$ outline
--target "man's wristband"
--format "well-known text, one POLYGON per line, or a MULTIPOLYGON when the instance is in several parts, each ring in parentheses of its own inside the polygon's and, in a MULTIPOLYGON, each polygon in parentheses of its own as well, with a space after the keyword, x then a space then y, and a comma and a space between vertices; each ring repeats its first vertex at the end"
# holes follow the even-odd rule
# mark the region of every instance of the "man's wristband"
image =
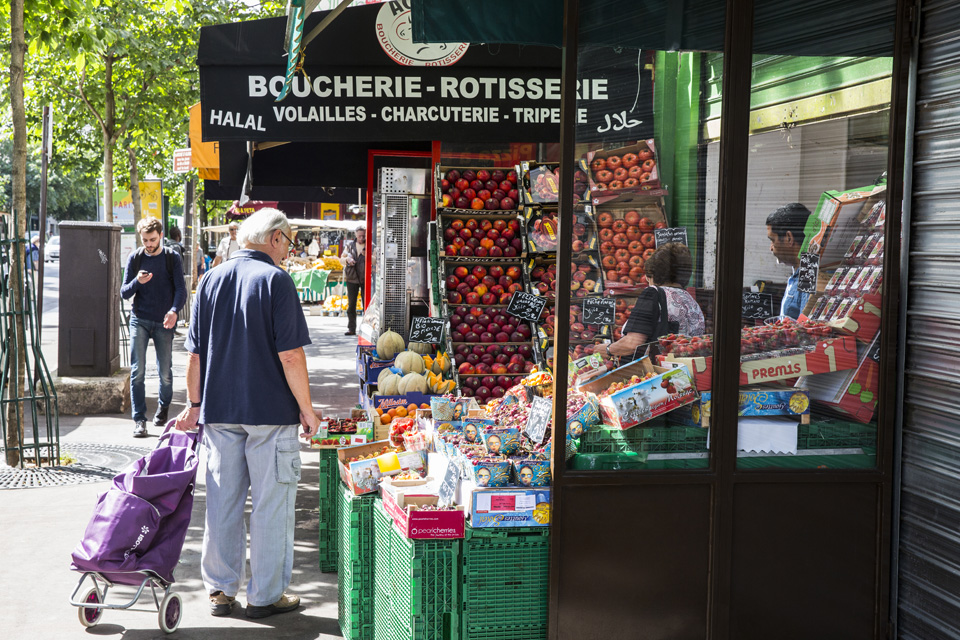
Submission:
POLYGON ((199 408, 202 406, 202 402, 192 402, 192 400, 189 404, 189 408, 199 408))

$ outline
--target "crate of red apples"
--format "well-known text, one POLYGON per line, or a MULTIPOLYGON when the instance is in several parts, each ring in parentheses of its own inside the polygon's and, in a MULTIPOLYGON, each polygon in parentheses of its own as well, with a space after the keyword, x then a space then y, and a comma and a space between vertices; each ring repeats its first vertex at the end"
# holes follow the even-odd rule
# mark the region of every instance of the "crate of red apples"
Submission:
POLYGON ((644 264, 655 252, 656 245, 653 231, 657 228, 666 228, 666 223, 661 220, 654 220, 634 209, 624 211, 604 210, 597 213, 598 234, 601 262, 608 286, 615 283, 628 286, 635 286, 643 282, 644 264))
POLYGON ((436 173, 437 183, 437 207, 492 212, 516 210, 521 202, 518 187, 518 174, 513 168, 507 167, 475 168, 449 167, 437 165, 436 173))
POLYGON ((591 191, 610 191, 614 192, 645 191, 660 188, 654 140, 647 140, 629 146, 611 150, 603 150, 587 153, 587 160, 590 170, 591 191))
POLYGON ((451 339, 455 344, 463 343, 472 344, 514 343, 512 344, 528 343, 533 335, 530 326, 515 316, 506 313, 506 306, 480 307, 457 306, 450 317, 451 339))
POLYGON ((522 277, 522 267, 518 264, 480 264, 472 265, 447 265, 447 274, 443 282, 447 302, 452 305, 466 304, 471 305, 507 305, 514 292, 523 290, 522 277))
POLYGON ((516 216, 496 214, 480 218, 467 215, 441 213, 439 217, 441 244, 444 248, 443 255, 448 258, 517 258, 524 253, 524 245, 520 222, 516 216))
POLYGON ((457 366, 461 394, 468 397, 477 397, 482 403, 491 398, 501 397, 523 377, 536 369, 531 344, 457 344, 454 349, 454 359, 457 366))

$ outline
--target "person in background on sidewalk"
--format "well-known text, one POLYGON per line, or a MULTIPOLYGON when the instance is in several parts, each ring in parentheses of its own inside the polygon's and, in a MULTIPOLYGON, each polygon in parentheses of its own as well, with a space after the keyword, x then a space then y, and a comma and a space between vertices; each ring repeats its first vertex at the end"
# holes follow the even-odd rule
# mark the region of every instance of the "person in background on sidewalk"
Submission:
POLYGON ((212 266, 215 267, 231 258, 236 251, 240 250, 240 246, 237 240, 238 230, 239 225, 235 222, 231 222, 228 226, 228 235, 222 239, 218 245, 215 258, 212 266))
POLYGON ((250 522, 250 555, 251 577, 246 587, 246 617, 260 618, 297 609, 301 598, 285 593, 292 577, 296 490, 300 474, 300 447, 296 433, 301 425, 305 439, 315 435, 320 422, 312 407, 304 346, 311 343, 295 284, 288 274, 277 266, 286 256, 292 243, 290 226, 283 212, 269 208, 256 212, 242 224, 239 235, 242 248, 221 268, 210 270, 197 289, 186 346, 189 356, 187 371, 188 406, 177 418, 176 428, 186 432, 204 423, 204 443, 207 455, 206 516, 200 569, 213 616, 230 615, 245 577, 246 533, 244 510, 248 490, 253 495, 250 522))
POLYGON ((177 226, 171 226, 168 231, 168 237, 163 245, 175 251, 181 257, 181 261, 185 266, 184 259, 184 255, 185 249, 182 243, 182 236, 181 232, 177 226))
POLYGON ((173 392, 172 375, 172 344, 179 312, 186 302, 186 291, 181 260, 177 253, 164 247, 161 221, 148 216, 138 223, 137 230, 143 246, 129 255, 120 294, 125 299, 134 298, 130 322, 131 374, 130 385, 135 437, 147 437, 145 392, 146 354, 148 342, 152 339, 156 353, 159 382, 159 401, 153 424, 160 427, 166 423, 173 392))
POLYGON ((356 335, 356 323, 358 295, 362 302, 365 284, 365 229, 361 227, 356 230, 355 240, 347 245, 340 260, 344 265, 344 279, 347 289, 347 307, 348 325, 347 336, 356 335))

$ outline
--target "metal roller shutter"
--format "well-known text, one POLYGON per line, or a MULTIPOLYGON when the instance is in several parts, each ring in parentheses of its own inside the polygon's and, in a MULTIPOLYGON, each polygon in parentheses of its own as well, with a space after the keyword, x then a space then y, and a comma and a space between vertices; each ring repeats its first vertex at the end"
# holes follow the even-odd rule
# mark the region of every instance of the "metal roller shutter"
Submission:
POLYGON ((907 640, 934 640, 960 637, 960 410, 960 266, 960 7, 955 0, 924 0, 922 8, 914 142, 914 178, 910 232, 907 307, 899 554, 897 620, 898 637, 907 640))

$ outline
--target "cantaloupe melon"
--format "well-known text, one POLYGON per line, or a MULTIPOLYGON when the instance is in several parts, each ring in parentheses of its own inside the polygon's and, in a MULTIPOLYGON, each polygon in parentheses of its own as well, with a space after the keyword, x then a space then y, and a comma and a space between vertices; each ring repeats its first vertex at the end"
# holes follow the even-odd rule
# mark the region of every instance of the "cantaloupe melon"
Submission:
POLYGON ((384 378, 388 375, 395 375, 390 369, 389 367, 384 367, 378 375, 377 382, 378 387, 382 385, 384 378))
POLYGON ((408 345, 408 350, 412 351, 421 355, 428 355, 432 352, 432 348, 431 344, 427 343, 417 342, 410 342, 408 345))
POLYGON ((404 349, 404 342, 402 337, 398 334, 388 329, 378 338, 376 348, 378 357, 383 360, 393 359, 395 355, 404 349))
POLYGON ((383 379, 382 383, 378 383, 378 395, 397 395, 402 393, 399 389, 400 384, 402 381, 401 375, 391 373, 383 379))
POLYGON ((424 370, 424 364, 422 356, 412 351, 405 351, 396 356, 395 366, 401 369, 403 374, 416 373, 422 373, 424 370))
POLYGON ((398 386, 399 394, 406 394, 412 392, 427 393, 427 382, 425 378, 418 373, 407 373, 401 380, 398 386))

